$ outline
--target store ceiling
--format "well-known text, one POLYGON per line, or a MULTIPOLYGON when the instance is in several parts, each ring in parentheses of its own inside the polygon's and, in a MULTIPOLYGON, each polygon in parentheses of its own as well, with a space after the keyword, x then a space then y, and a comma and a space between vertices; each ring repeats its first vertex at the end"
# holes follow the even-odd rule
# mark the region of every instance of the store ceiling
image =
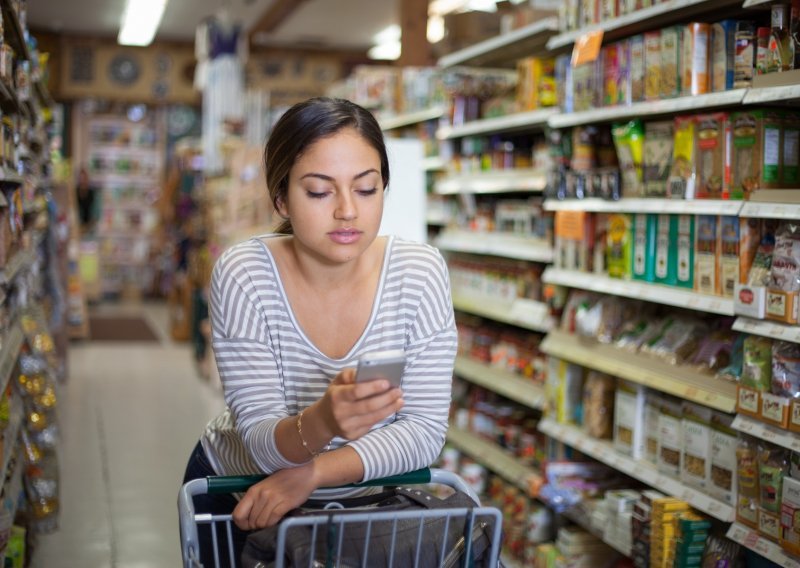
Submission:
MULTIPOLYGON (((330 49, 365 49, 372 45, 374 35, 399 19, 399 0, 307 0, 295 2, 290 14, 271 33, 257 35, 254 39, 256 43, 330 49)), ((75 35, 95 35, 116 38, 126 0, 29 0, 28 5, 28 25, 33 29, 75 35)), ((251 30, 274 3, 286 3, 286 0, 169 0, 156 40, 193 41, 196 26, 200 21, 225 7, 235 21, 241 22, 245 30, 251 30)))

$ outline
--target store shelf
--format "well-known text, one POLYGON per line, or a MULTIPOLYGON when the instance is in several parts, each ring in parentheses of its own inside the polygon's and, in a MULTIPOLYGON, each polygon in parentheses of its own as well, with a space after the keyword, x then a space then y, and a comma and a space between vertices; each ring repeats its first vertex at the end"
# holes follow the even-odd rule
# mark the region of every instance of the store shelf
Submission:
POLYGON ((434 240, 434 246, 447 251, 489 255, 545 263, 551 262, 553 258, 553 250, 546 241, 536 238, 516 236, 511 234, 480 232, 446 229, 434 240))
POLYGON ((17 184, 22 184, 24 180, 19 174, 8 169, 0 167, 0 182, 10 183, 17 184))
POLYGON ((437 156, 431 156, 433 157, 424 158, 422 162, 422 166, 424 171, 437 171, 444 170, 446 166, 445 162, 441 157, 437 156))
POLYGON ((549 436, 577 449, 581 452, 623 473, 665 493, 685 501, 695 508, 724 522, 732 522, 735 516, 733 507, 710 497, 701 491, 687 486, 676 479, 661 473, 651 464, 633 459, 616 451, 610 442, 592 439, 583 431, 576 427, 559 424, 553 419, 547 418, 539 422, 539 430, 549 436))
POLYGON ((32 59, 25 39, 25 35, 17 15, 12 6, 11 0, 0 0, 2 7, 2 12, 6 42, 12 47, 17 58, 29 61, 32 59))
POLYGON ((760 320, 744 317, 738 317, 733 324, 733 330, 744 333, 752 334, 795 343, 800 343, 800 326, 784 324, 777 322, 766 320, 760 320))
POLYGON ((770 102, 786 102, 795 99, 800 99, 800 85, 786 85, 782 86, 766 87, 748 89, 744 97, 743 103, 748 105, 769 103, 770 102))
POLYGON ((540 129, 546 126, 551 119, 558 115, 558 108, 547 108, 512 114, 498 117, 475 120, 456 126, 446 126, 437 130, 436 135, 438 139, 444 140, 476 135, 488 134, 501 132, 505 133, 522 130, 540 129))
POLYGON ((543 387, 536 384, 531 380, 510 372, 492 367, 472 360, 462 356, 458 356, 455 362, 455 374, 471 383, 482 387, 533 409, 543 409, 546 399, 543 387))
POLYGON ((615 295, 667 305, 723 315, 734 315, 733 299, 700 294, 688 289, 636 281, 613 278, 606 275, 559 269, 548 267, 545 271, 542 278, 544 282, 591 291, 615 295))
POLYGON ((523 57, 534 55, 545 50, 548 40, 558 32, 558 18, 552 17, 543 19, 523 27, 486 40, 442 57, 438 61, 438 66, 444 68, 459 65, 509 67, 514 66, 517 60, 523 57))
POLYGON ((16 454, 13 450, 17 445, 24 417, 24 409, 23 402, 15 391, 10 402, 10 406, 8 422, 2 439, 3 441, 2 464, 0 467, 0 479, 5 480, 8 475, 8 470, 12 457, 16 454))
POLYGON ((559 201, 549 199, 544 202, 544 209, 548 211, 575 211, 598 212, 644 213, 715 215, 735 216, 739 214, 744 203, 740 201, 718 200, 677 200, 654 198, 627 198, 617 201, 605 200, 597 198, 589 198, 585 199, 574 199, 559 201))
POLYGON ((745 0, 743 7, 746 8, 768 8, 769 6, 774 0, 745 0))
POLYGON ((24 337, 22 330, 19 323, 12 325, 3 337, 2 350, 0 350, 0 386, 4 392, 9 380, 17 360, 24 337))
POLYGON ((526 193, 543 191, 547 184, 546 174, 539 169, 513 169, 483 172, 446 177, 435 182, 435 191, 440 194, 447 195, 466 193, 486 194, 495 193, 510 193, 519 192, 526 193))
POLYGON ((564 512, 563 516, 582 528, 621 554, 627 557, 631 557, 631 550, 622 547, 612 540, 607 540, 601 530, 595 529, 591 522, 591 518, 583 508, 579 505, 564 512))
MULTIPOLYGON (((800 203, 781 203, 759 202, 748 201, 744 204, 740 214, 743 217, 796 220, 800 218, 800 203)), ((793 191, 791 190, 779 190, 782 191, 793 191)))
POLYGON ((469 456, 477 462, 505 479, 524 491, 531 497, 535 497, 542 480, 540 473, 536 470, 522 465, 517 458, 497 445, 469 432, 456 428, 451 425, 447 435, 447 442, 469 456))
POLYGON ((525 298, 518 298, 512 301, 500 301, 488 295, 468 295, 453 291, 453 302, 455 309, 501 322, 510 324, 533 331, 546 332, 552 328, 553 321, 549 314, 549 310, 546 304, 525 298))
POLYGON ((624 379, 666 393, 729 413, 734 412, 736 404, 736 385, 699 371, 689 366, 677 366, 656 358, 622 349, 587 338, 580 337, 558 330, 553 330, 546 336, 539 349, 551 356, 624 379))
POLYGON ((738 105, 742 103, 747 89, 737 89, 723 92, 681 97, 654 101, 639 102, 626 106, 618 106, 604 107, 580 112, 556 114, 547 122, 551 128, 564 128, 645 117, 649 119, 659 115, 675 114, 690 111, 698 111, 738 105))
POLYGON ((681 21, 688 21, 695 15, 704 14, 712 16, 721 9, 733 6, 740 7, 742 0, 670 0, 619 17, 554 36, 547 42, 547 48, 551 50, 565 49, 573 45, 581 36, 591 31, 604 31, 604 43, 653 29, 660 29, 671 23, 681 21))
POLYGON ((436 120, 443 116, 445 111, 444 105, 430 108, 385 118, 379 121, 380 128, 385 131, 410 126, 431 120, 436 120))
POLYGON ((762 556, 784 568, 800 568, 800 560, 782 549, 779 545, 766 538, 753 529, 744 526, 738 523, 733 523, 727 531, 727 538, 762 556))
POLYGON ((737 415, 733 422, 732 427, 739 431, 794 451, 800 452, 800 434, 781 428, 776 427, 743 415, 737 415))

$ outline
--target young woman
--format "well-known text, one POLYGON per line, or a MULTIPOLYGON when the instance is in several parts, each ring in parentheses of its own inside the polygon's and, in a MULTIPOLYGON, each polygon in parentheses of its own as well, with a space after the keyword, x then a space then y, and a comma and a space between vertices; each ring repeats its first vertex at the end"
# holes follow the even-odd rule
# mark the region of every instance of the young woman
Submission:
POLYGON ((318 98, 295 105, 276 123, 265 148, 267 184, 275 209, 284 221, 276 232, 235 245, 220 257, 213 272, 211 295, 212 344, 229 409, 209 424, 190 460, 185 480, 212 475, 267 473, 269 477, 254 486, 237 502, 230 497, 205 496, 197 509, 232 513, 237 526, 244 531, 274 525, 289 511, 308 500, 350 497, 376 490, 326 489, 430 466, 439 454, 445 438, 457 339, 446 263, 434 247, 378 234, 389 175, 388 158, 380 128, 371 113, 346 100, 318 98), (354 368, 360 358, 376 351, 403 350, 408 358, 400 388, 393 388, 384 380, 354 383, 354 368))

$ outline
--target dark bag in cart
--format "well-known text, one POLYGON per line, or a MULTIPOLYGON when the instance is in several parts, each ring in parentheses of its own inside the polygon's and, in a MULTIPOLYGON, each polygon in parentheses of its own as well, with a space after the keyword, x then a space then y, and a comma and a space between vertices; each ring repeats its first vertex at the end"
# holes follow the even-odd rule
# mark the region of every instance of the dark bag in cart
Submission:
MULTIPOLYGON (((488 520, 477 515, 471 523, 469 514, 445 516, 444 509, 472 509, 477 506, 467 495, 458 491, 443 499, 423 490, 408 488, 393 488, 375 496, 379 501, 367 506, 339 509, 317 510, 297 509, 286 517, 326 516, 329 520, 313 525, 292 527, 286 533, 284 565, 345 568, 363 566, 363 557, 367 556, 366 565, 375 568, 391 565, 395 568, 473 566, 477 568, 490 568, 491 530, 488 520), (377 512, 390 514, 372 522, 351 522, 342 524, 329 521, 334 515, 352 515, 377 512), (420 517, 399 520, 390 518, 392 513, 423 511, 442 510, 440 515, 420 521, 420 517), (470 531, 471 548, 469 560, 465 558, 466 531, 470 531)), ((248 537, 242 556, 242 568, 269 568, 275 566, 278 535, 278 526, 252 532, 248 537)))

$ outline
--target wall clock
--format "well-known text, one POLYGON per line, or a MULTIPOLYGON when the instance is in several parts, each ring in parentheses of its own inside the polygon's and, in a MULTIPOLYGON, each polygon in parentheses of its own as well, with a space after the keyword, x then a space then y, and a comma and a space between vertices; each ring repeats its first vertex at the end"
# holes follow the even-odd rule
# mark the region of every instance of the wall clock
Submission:
POLYGON ((124 85, 130 85, 136 82, 140 74, 140 67, 138 61, 130 55, 121 54, 114 57, 110 63, 108 71, 112 81, 124 85))

